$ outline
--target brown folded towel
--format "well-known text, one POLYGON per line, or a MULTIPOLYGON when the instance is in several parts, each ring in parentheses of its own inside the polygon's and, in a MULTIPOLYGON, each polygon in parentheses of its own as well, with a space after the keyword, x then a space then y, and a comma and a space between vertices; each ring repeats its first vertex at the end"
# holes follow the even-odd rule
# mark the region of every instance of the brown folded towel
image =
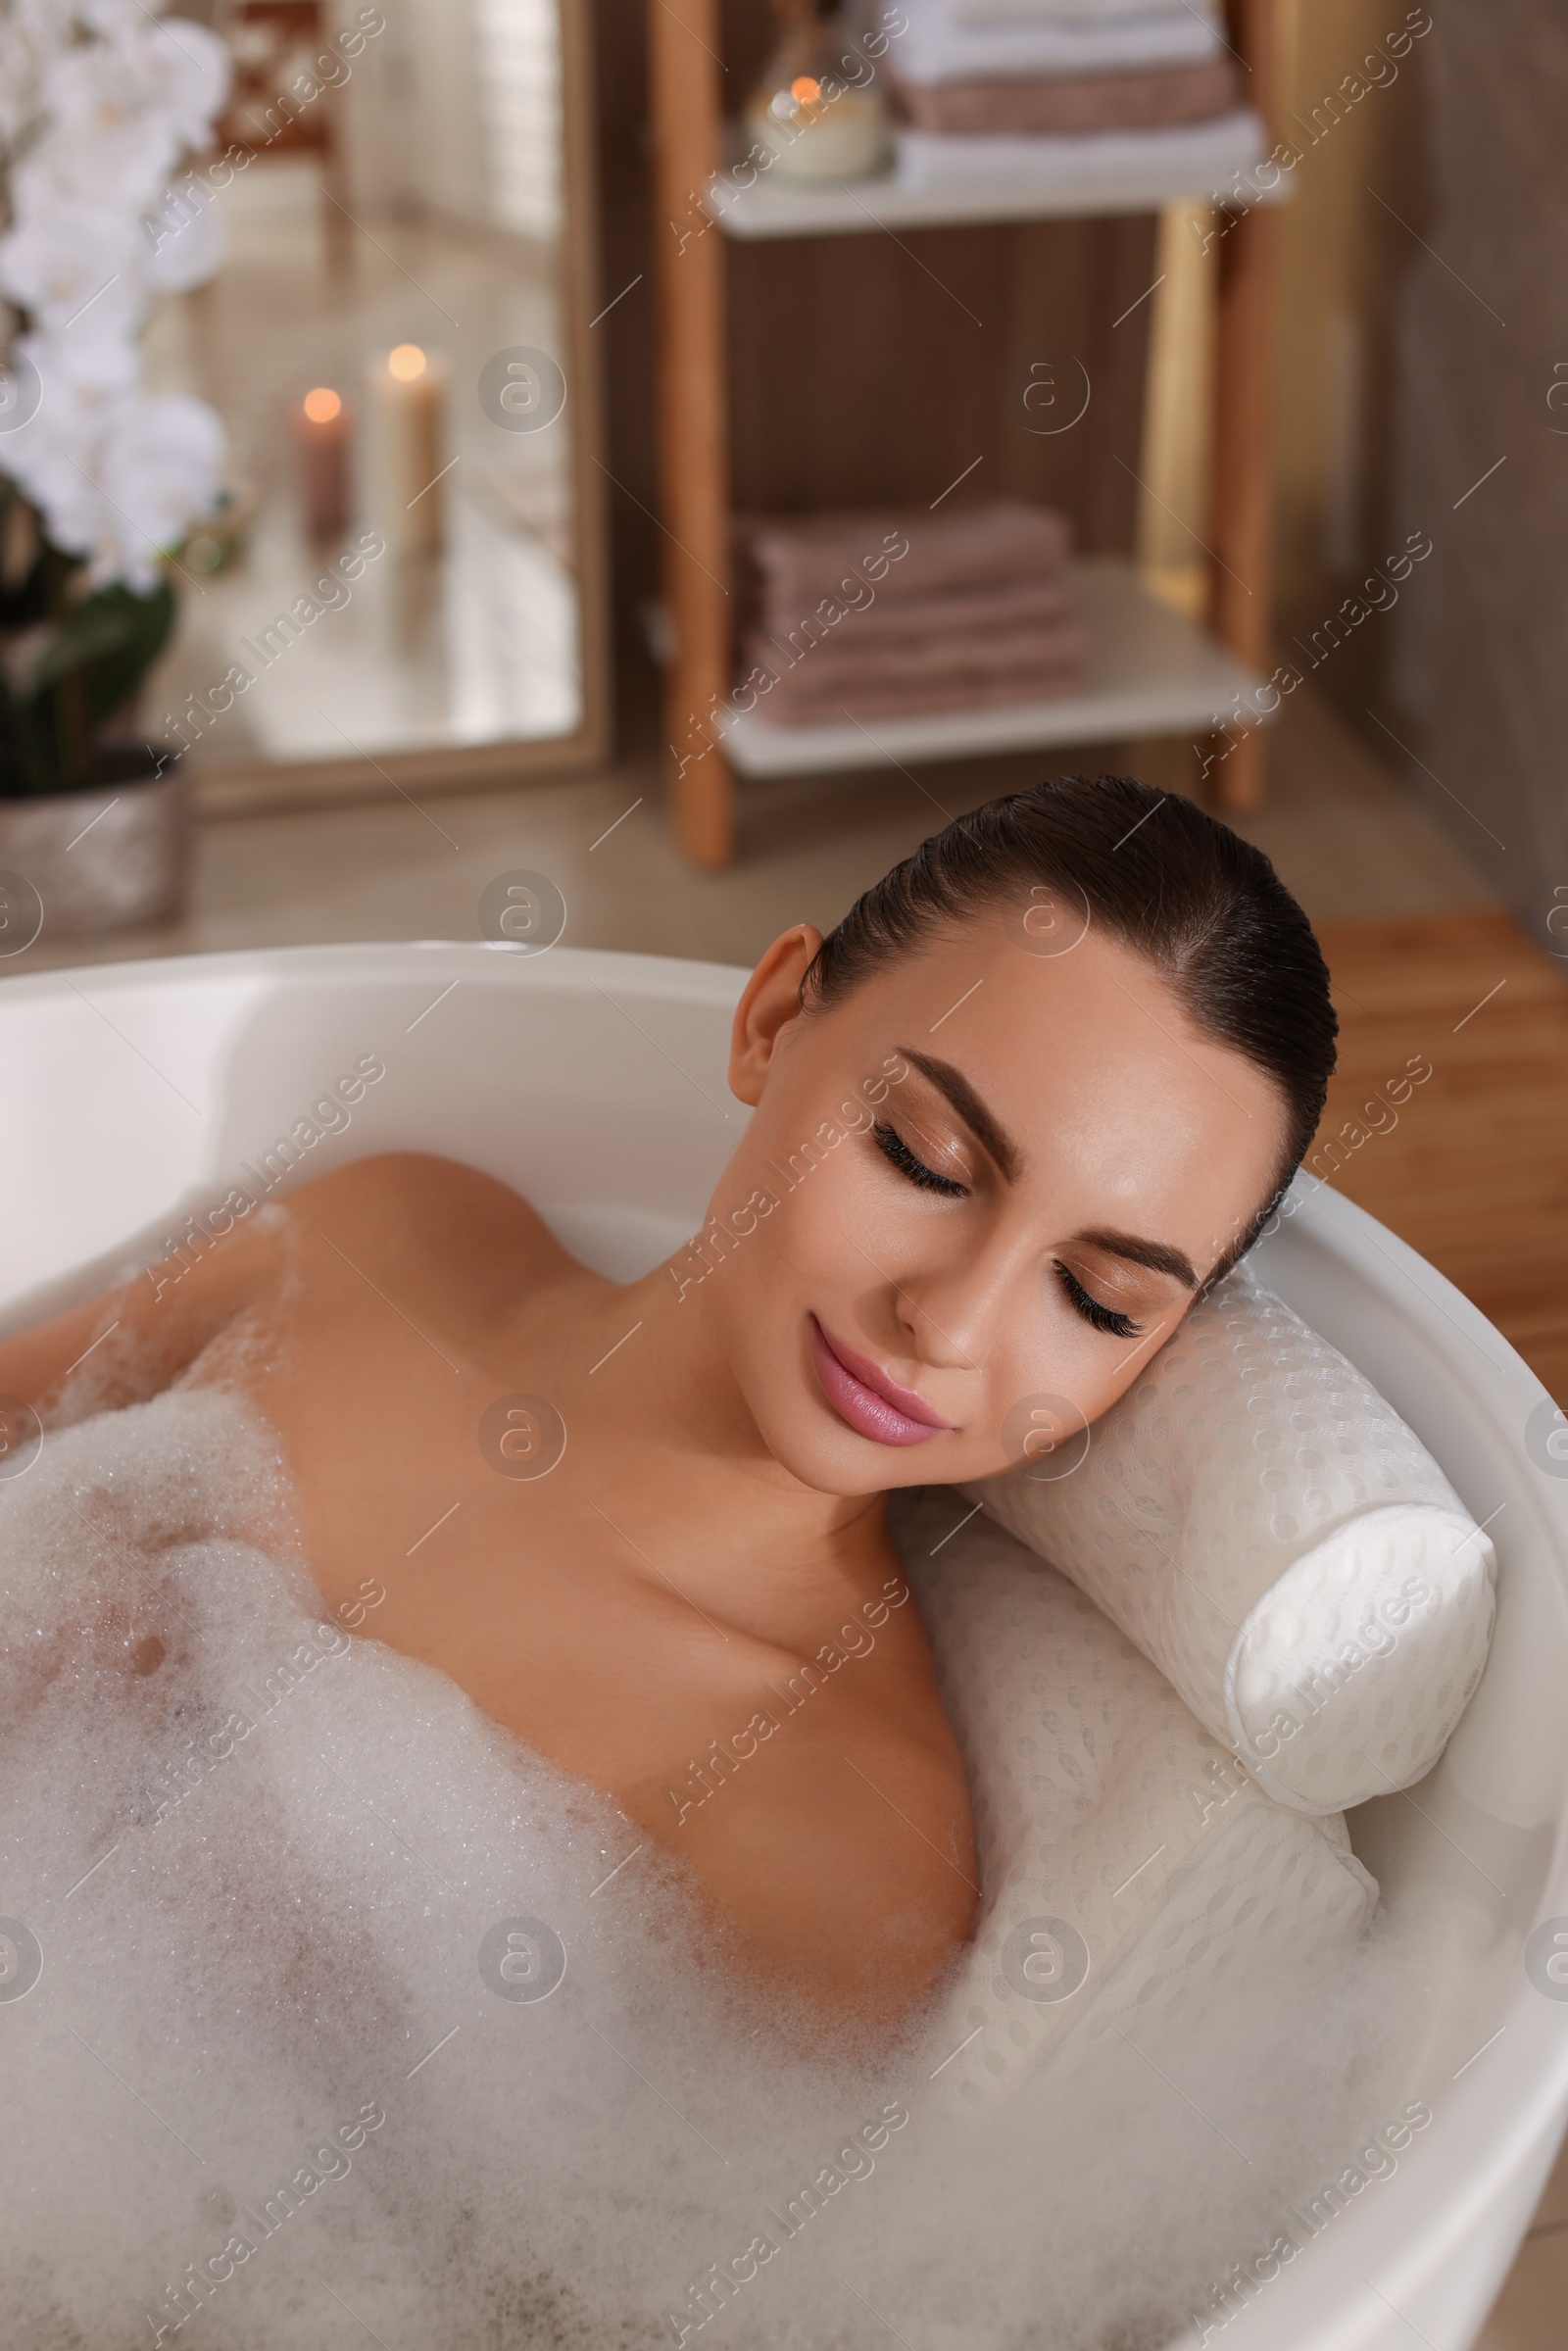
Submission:
POLYGON ((785 667, 765 644, 751 640, 743 647, 742 675, 754 669, 771 673, 777 682, 755 704, 760 716, 771 723, 789 724, 891 710, 910 713, 1037 699, 1073 690, 1082 681, 1088 651, 1087 635, 1076 622, 1066 622, 1048 630, 1009 633, 987 642, 943 640, 868 648, 861 654, 821 645, 792 667, 785 667))
POLYGON ((865 582, 881 600, 964 588, 993 588, 1005 580, 1054 578, 1064 568, 1070 549, 1070 529, 1064 515, 1019 500, 1002 499, 939 510, 909 509, 844 511, 799 516, 737 515, 734 526, 736 571, 742 608, 793 627, 825 597, 863 595, 865 582))
POLYGON ((836 599, 822 599, 804 615, 775 613, 767 608, 753 616, 742 612, 743 634, 763 641, 776 640, 770 656, 773 665, 797 660, 815 645, 867 647, 917 640, 933 642, 939 650, 956 639, 988 637, 994 633, 1052 626, 1071 616, 1077 608, 1069 573, 1063 572, 1058 578, 1038 583, 1030 580, 1005 581, 993 588, 969 588, 892 598, 878 590, 873 603, 865 586, 854 590, 862 601, 851 607, 847 592, 836 599))
POLYGON ((851 639, 847 622, 833 639, 820 641, 803 655, 751 632, 741 641, 744 665, 770 669, 775 676, 799 675, 808 670, 826 679, 905 682, 915 684, 928 675, 939 678, 956 671, 972 674, 1017 669, 1035 661, 1048 661, 1082 651, 1083 631, 1075 619, 1065 618, 1027 627, 995 630, 981 636, 915 636, 867 641, 851 639))
POLYGON ((1243 103, 1237 66, 1230 56, 1185 65, 1116 73, 1072 74, 924 85, 893 80, 906 122, 919 130, 963 135, 1051 135, 1171 127, 1227 114, 1243 103))
POLYGON ((799 692, 787 699, 782 687, 758 705, 758 715, 763 722, 785 727, 870 718, 881 715, 912 716, 1032 703, 1057 698, 1078 691, 1082 681, 1079 667, 1061 671, 1028 670, 980 678, 956 677, 944 684, 928 682, 917 690, 893 684, 867 685, 832 700, 813 700, 799 692))

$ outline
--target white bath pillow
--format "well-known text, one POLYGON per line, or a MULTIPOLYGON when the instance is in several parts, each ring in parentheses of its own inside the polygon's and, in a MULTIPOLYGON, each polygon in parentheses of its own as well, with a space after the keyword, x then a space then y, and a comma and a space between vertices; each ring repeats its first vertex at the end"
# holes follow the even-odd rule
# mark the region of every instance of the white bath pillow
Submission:
POLYGON ((1313 1820, 1276 1804, 1188 1709, 1161 1674, 1086 1597, 982 1514, 954 1531, 965 1508, 951 1489, 931 1488, 894 1496, 889 1524, 930 1634, 941 1694, 964 1759, 974 1805, 981 1901, 975 1939, 935 2027, 936 2080, 967 2106, 1007 2094, 1042 2064, 1113 2029, 1118 2017, 1189 2013, 1195 2003, 1223 1996, 1227 1971, 1277 1956, 1285 1964, 1356 1943, 1378 1896, 1375 1884, 1351 1853, 1342 1818, 1313 1820))
POLYGON ((1088 1432, 1046 1414, 1035 1459, 964 1491, 1088 1594, 1166 1676, 1201 1722, 1237 1753, 1270 1795, 1306 1812, 1328 1813, 1413 1784, 1435 1764, 1482 1674, 1494 1611, 1495 1554, 1429 1454, 1361 1374, 1241 1266, 1194 1310, 1118 1404, 1088 1432))

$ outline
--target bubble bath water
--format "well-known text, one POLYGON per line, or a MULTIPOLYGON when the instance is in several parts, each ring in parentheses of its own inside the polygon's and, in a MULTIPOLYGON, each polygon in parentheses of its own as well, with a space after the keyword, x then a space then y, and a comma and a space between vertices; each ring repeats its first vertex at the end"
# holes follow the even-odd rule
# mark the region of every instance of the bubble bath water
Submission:
POLYGON ((0 2245, 15 2338, 35 2351, 109 2351, 199 2340, 219 2351, 305 2351, 368 2332, 392 2351, 547 2351, 683 2343, 854 2351, 897 2337, 914 2351, 1146 2351, 1223 2328, 1354 2194, 1372 2193, 1419 2128, 1421 1972, 1410 1937, 1388 1925, 1343 1965, 1231 1978, 1220 2014, 1125 2032, 978 2116, 955 2107, 929 2024, 894 2042, 808 2044, 753 1989, 693 1891, 612 1804, 489 1723, 446 1676, 376 1642, 372 1576, 351 1632, 324 1614, 295 1536, 289 1487, 263 1426, 224 1392, 189 1388, 55 1432, 27 1476, 0 1486, 0 2055, 8 2121, 0 2160, 0 2245))

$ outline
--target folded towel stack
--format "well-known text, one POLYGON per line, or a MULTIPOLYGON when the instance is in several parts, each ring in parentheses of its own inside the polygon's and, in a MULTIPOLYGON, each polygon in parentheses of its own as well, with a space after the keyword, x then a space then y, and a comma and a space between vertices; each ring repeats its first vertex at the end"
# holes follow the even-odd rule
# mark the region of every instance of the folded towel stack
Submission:
POLYGON ((1170 128, 1226 115, 1242 104, 1238 68, 1222 37, 1215 0, 900 0, 908 27, 890 51, 889 62, 904 114, 916 131, 956 135, 1052 135, 1170 128))
POLYGON ((1035 701, 1081 685, 1088 651, 1069 570, 1070 531, 1065 516, 1014 499, 945 510, 841 512, 804 516, 741 515, 734 524, 739 664, 748 706, 770 723, 791 724, 1035 701))

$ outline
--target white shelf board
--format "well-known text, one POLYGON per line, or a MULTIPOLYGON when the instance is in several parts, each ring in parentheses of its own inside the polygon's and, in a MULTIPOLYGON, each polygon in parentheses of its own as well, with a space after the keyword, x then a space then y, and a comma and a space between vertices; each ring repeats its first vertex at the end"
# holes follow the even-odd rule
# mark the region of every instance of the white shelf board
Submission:
POLYGON ((759 710, 733 718, 723 732, 720 745, 738 774, 775 776, 931 761, 1069 744, 1122 741, 1183 732, 1207 733, 1224 721, 1259 722, 1259 713, 1245 703, 1265 681, 1200 628, 1149 595, 1124 558, 1093 558, 1074 565, 1080 608, 1092 641, 1087 676, 1080 691, 1036 702, 914 715, 879 714, 858 724, 850 718, 789 727, 767 722, 759 710))
MULTIPOLYGON (((708 210, 730 237, 751 240, 1041 218, 1145 213, 1174 202, 1235 197, 1235 172, 1246 178, 1268 155, 1268 136, 1257 113, 1247 110, 1208 122, 1171 129, 994 142, 1006 164, 981 172, 915 172, 911 159, 934 151, 972 154, 979 141, 938 142, 932 135, 901 136, 899 159, 888 173, 847 184, 789 181, 775 171, 759 171, 749 187, 737 185, 732 171, 715 174, 708 192, 708 210)), ((1269 191, 1247 181, 1248 201, 1278 201, 1290 191, 1283 171, 1269 191)))

